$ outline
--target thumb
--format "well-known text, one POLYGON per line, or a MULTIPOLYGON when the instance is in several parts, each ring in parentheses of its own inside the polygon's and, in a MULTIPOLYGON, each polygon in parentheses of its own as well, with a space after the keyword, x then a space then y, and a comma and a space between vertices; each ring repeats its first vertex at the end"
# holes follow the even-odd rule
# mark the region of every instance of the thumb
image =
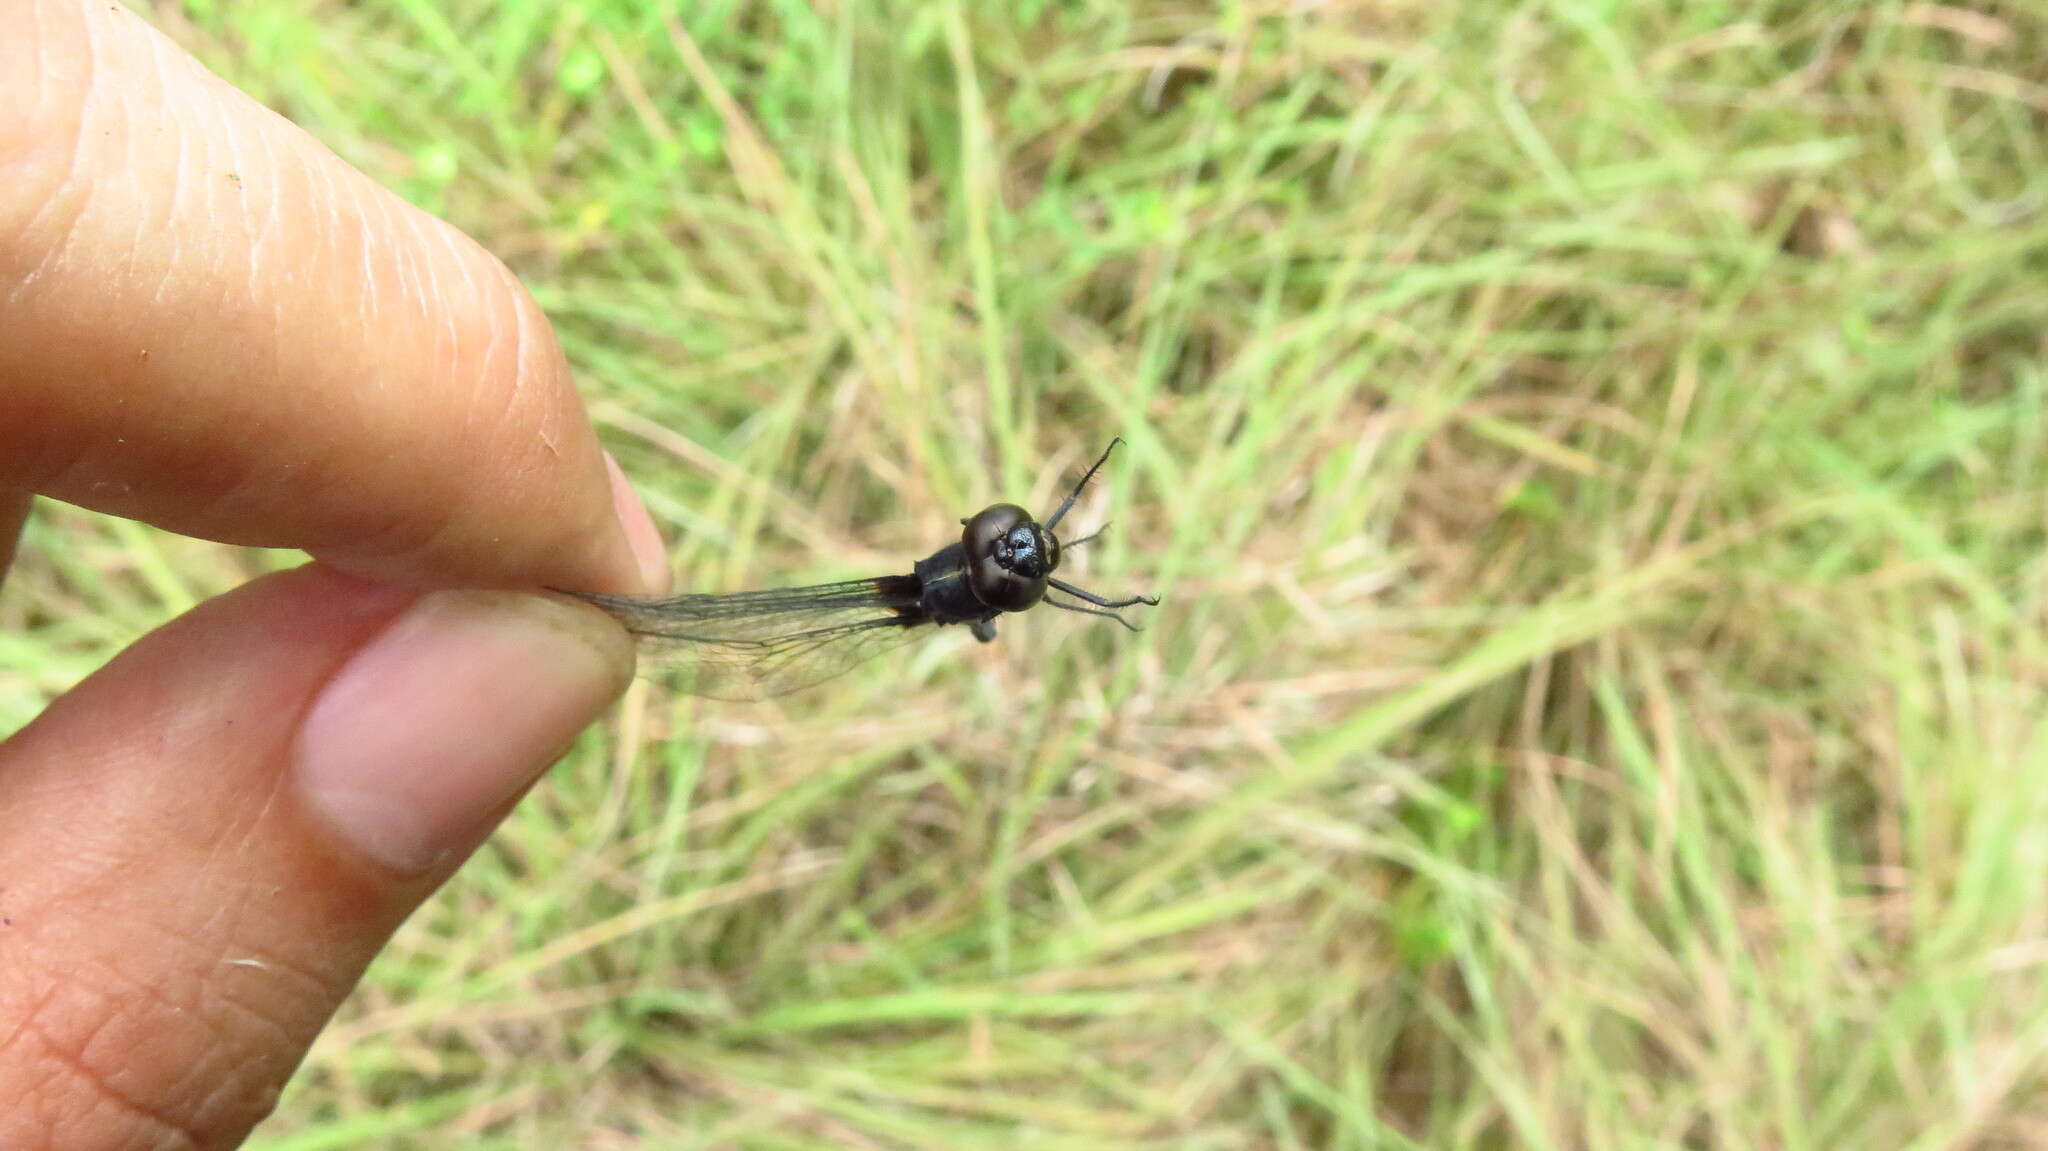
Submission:
POLYGON ((565 600, 505 592, 406 592, 358 581, 316 566, 265 578, 206 604, 136 644, 0 746, 0 1016, 0 1147, 233 1146, 268 1112, 286 1077, 389 933, 468 854, 519 795, 631 678, 628 637, 597 611, 565 600))

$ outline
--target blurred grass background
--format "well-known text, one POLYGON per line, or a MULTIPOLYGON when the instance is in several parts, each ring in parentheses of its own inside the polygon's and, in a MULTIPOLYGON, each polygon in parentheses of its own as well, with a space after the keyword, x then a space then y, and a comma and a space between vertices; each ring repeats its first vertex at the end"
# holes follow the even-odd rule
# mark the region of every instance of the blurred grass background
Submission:
MULTIPOLYGON (((2011 1148, 2048 1145, 2048 604, 2048 11, 2033 3, 1014 0, 715 0, 678 6, 617 0, 190 0, 145 11, 223 74, 506 258, 554 315, 604 433, 670 535, 682 585, 717 590, 903 569, 994 498, 1044 506, 1114 433, 1132 442, 1076 515, 1116 527, 1078 562, 1091 586, 1163 593, 1145 636, 1046 612, 1011 619, 991 649, 950 634, 773 707, 710 705, 639 686, 405 932, 313 1054, 256 1145, 265 1148, 2011 1148)), ((0 723, 9 730, 143 629, 285 557, 243 554, 45 505, 0 610, 0 723)))

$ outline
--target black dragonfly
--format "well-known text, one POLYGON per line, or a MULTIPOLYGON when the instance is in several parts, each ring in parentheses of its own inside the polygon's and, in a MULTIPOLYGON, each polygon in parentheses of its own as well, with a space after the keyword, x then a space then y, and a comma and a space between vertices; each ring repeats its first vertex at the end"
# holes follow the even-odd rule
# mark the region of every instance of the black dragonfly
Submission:
MULTIPOLYGON (((723 594, 693 594, 657 599, 575 593, 618 619, 635 636, 651 661, 678 671, 677 686, 691 694, 722 699, 760 699, 802 689, 834 677, 933 625, 963 624, 982 643, 996 639, 996 617, 1044 603, 1062 610, 1106 617, 1139 632, 1117 609, 1160 602, 1148 595, 1109 600, 1054 577, 1064 547, 1053 531, 1121 440, 1118 436, 1043 524, 1016 504, 995 504, 964 520, 961 537, 914 565, 911 573, 802 587, 723 594), (1055 598, 1048 592, 1059 592, 1079 603, 1055 598)), ((1098 537, 1100 530, 1063 544, 1070 549, 1098 537)))

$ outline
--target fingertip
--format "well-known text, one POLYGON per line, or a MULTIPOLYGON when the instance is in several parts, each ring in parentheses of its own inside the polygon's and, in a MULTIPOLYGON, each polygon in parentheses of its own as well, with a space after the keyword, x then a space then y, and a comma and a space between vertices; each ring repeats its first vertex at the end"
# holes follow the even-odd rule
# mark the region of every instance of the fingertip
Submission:
POLYGON ((670 588, 671 577, 664 543, 651 516, 615 458, 607 451, 604 455, 615 510, 621 529, 634 556, 645 594, 662 595, 670 588))

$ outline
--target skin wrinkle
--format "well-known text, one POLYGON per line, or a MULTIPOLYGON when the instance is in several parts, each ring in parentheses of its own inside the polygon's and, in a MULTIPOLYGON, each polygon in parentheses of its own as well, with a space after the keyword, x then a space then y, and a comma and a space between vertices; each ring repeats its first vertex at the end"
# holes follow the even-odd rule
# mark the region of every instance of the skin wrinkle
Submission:
MULTIPOLYGON (((539 346, 537 342, 548 340, 550 330, 545 316, 540 314, 538 305, 518 292, 516 277, 503 262, 492 257, 492 268, 499 290, 513 301, 514 323, 514 371, 513 378, 522 382, 511 390, 506 398, 506 410, 508 415, 528 399, 524 385, 531 350, 539 346)), ((545 438, 547 414, 544 410, 536 428, 545 438)))
MULTIPOLYGON (((411 308, 424 306, 429 298, 426 293, 426 271, 420 266, 421 254, 413 244, 400 244, 395 247, 396 265, 399 273, 398 286, 401 300, 411 308)), ((432 341, 438 337, 428 332, 429 345, 424 354, 417 356, 415 360, 428 366, 430 372, 425 378, 431 378, 431 371, 438 368, 439 361, 433 350, 432 341)), ((393 207, 386 215, 386 220, 396 227, 408 230, 412 227, 409 216, 393 207)))
MULTIPOLYGON (((0 1026, 4 1026, 4 1031, 0 1031, 0 1052, 4 1052, 14 1046, 26 1032, 30 1020, 39 1012, 55 992, 55 985, 46 980, 29 979, 28 983, 32 991, 33 998, 22 1010, 0 1014, 0 1026)), ((7 1003, 10 989, 4 984, 0 984, 0 1004, 7 1003)), ((20 977, 21 965, 15 964, 13 973, 20 977)))
MULTIPOLYGON (((64 170, 63 180, 75 179, 84 169, 82 162, 85 152, 87 133, 86 123, 91 102, 91 94, 98 89, 100 68, 99 47, 96 39, 87 32, 84 37, 86 49, 78 99, 72 112, 71 157, 64 170)), ((89 205, 91 189, 89 183, 83 188, 83 198, 70 224, 62 230, 68 236, 89 205)), ((87 31, 82 14, 78 23, 81 32, 87 31)))
MULTIPOLYGON (((92 1132, 95 1146, 107 1145, 137 1148, 201 1149, 205 1146, 196 1131, 157 1116, 121 1097, 86 1067, 67 1061, 65 1056, 32 1031, 44 1054, 45 1075, 35 1087, 29 1088, 26 1099, 47 1099, 51 1106, 40 1109, 38 1134, 29 1146, 60 1147, 73 1145, 66 1132, 77 1128, 92 1132), (116 1144, 105 1143, 107 1120, 96 1113, 99 1108, 111 1109, 118 1117, 114 1122, 132 1130, 116 1144), (82 1108, 70 1097, 82 1088, 92 1099, 82 1108)), ((21 1110, 35 1110, 33 1103, 22 1103, 21 1110)))
MULTIPOLYGON (((336 181, 333 172, 321 167, 303 175, 308 196, 317 209, 309 223, 309 229, 322 248, 336 252, 338 267, 344 263, 341 257, 349 235, 342 207, 353 199, 336 181)), ((360 330, 367 331, 379 330, 381 311, 378 305, 380 282, 379 271, 370 257, 367 229, 359 226, 355 230, 353 249, 355 269, 353 279, 358 288, 353 306, 360 330)), ((361 220, 367 213, 358 208, 355 218, 361 220)), ((345 301, 333 300, 337 312, 345 301)))
MULTIPOLYGON (((235 850, 233 858, 239 862, 250 858, 253 834, 278 815, 280 798, 287 786, 284 773, 272 773, 260 804, 256 804, 246 823, 240 825, 241 834, 235 837, 235 850)), ((217 837, 209 846, 207 868, 211 869, 222 854, 218 848, 225 837, 217 837)), ((310 703, 301 705, 288 730, 293 732, 303 720, 310 703)))
MULTIPOLYGON (((85 41, 82 73, 68 96, 56 93, 56 76, 48 76, 51 94, 46 98, 39 82, 33 113, 19 121, 21 134, 0 157, 0 172, 11 166, 22 181, 44 169, 54 173, 53 185, 41 195, 30 194, 26 201, 30 206, 25 219, 10 227, 0 226, 0 241, 34 236, 46 226, 44 217, 72 199, 64 193, 81 168, 85 145, 87 108, 98 68, 96 45, 84 33, 84 21, 81 15, 67 9, 73 35, 85 41), (70 151, 69 159, 61 165, 38 163, 38 157, 53 151, 53 141, 70 151)), ((8 288, 3 302, 12 308, 43 273, 44 267, 59 254, 54 244, 44 248, 40 261, 8 288)), ((29 6, 37 25, 29 44, 37 46, 52 44, 65 33, 43 24, 43 5, 34 2, 29 6)), ((69 220, 62 221, 56 229, 59 235, 69 235, 83 211, 82 202, 69 220)), ((32 67, 23 70, 40 81, 46 78, 46 71, 32 67)), ((37 48, 22 49, 30 61, 37 57, 37 48)), ((0 257, 6 256, 6 249, 0 246, 0 257)), ((80 192, 89 196, 89 185, 80 192)))
MULTIPOLYGON (((240 941, 247 933, 240 929, 252 919, 248 913, 255 891, 249 884, 237 884, 232 899, 206 925, 220 928, 217 936, 210 937, 189 931, 174 932, 195 958, 178 969, 191 979, 189 1014, 217 1036, 236 1036, 235 1044, 215 1042, 209 1050, 217 1051, 247 1045, 244 1038, 250 1022, 275 1035, 277 1042, 267 1045, 268 1050, 287 1052, 299 1050, 305 1042, 305 1017, 318 1012, 322 1016, 343 998, 345 991, 293 964, 264 954, 240 941), (265 966, 252 967, 229 960, 255 958, 265 966)), ((166 1098, 185 1097, 182 1091, 164 1092, 166 1098)))
MULTIPOLYGON (((216 833, 208 837, 205 857, 194 870, 197 877, 205 879, 222 872, 224 859, 237 863, 246 863, 250 856, 253 836, 263 827, 265 813, 269 810, 283 778, 281 774, 273 773, 262 805, 245 816, 240 815, 241 804, 227 816, 216 833)), ((233 922, 232 916, 246 906, 246 886, 238 884, 233 886, 237 897, 232 903, 224 900, 201 926, 202 930, 224 921, 233 922)))
MULTIPOLYGON (((77 179, 80 148, 75 148, 73 159, 56 180, 52 189, 31 212, 27 226, 14 233, 21 237, 32 237, 46 230, 55 231, 55 240, 44 245, 36 263, 25 272, 9 290, 4 302, 8 310, 14 310, 26 301, 32 288, 39 281, 62 269, 68 250, 80 223, 89 213, 94 190, 91 182, 77 179), (74 205, 67 218, 51 228, 44 216, 59 210, 68 203, 74 205)), ((74 133, 82 138, 85 128, 81 120, 74 133)))
MULTIPOLYGON (((253 1074, 221 1075, 214 1095, 231 1115, 245 1115, 251 1092, 273 1097, 299 1061, 322 1020, 344 999, 346 989, 312 977, 295 966, 243 947, 232 958, 256 958, 263 968, 230 962, 226 954, 199 975, 199 1013, 215 1036, 233 1037, 233 1043, 215 1041, 208 1057, 218 1063, 218 1053, 249 1048, 277 1053, 253 1074), (275 1040, 267 1044, 251 1043, 249 1032, 253 1026, 273 1034, 275 1040)), ((204 1105, 191 1108, 190 1123, 202 1127, 221 1120, 204 1105)), ((184 1092, 172 1091, 165 1098, 183 1098, 184 1092)))
MULTIPOLYGON (((483 371, 487 374, 499 361, 506 330, 498 307, 486 305, 484 315, 487 338, 480 358, 483 371)), ((521 312, 514 303, 511 317, 512 359, 510 379, 515 381, 506 398, 508 410, 524 384, 523 358, 519 344, 522 334, 521 312)), ((461 293, 465 299, 479 300, 496 287, 496 283, 480 284, 468 259, 459 259, 457 263, 462 277, 461 293)), ((470 390, 470 408, 475 406, 476 389, 470 390)))
POLYGON ((380 253, 385 253, 385 294, 379 305, 387 308, 395 315, 406 315, 420 298, 423 278, 416 265, 419 254, 407 246, 391 244, 391 238, 400 235, 402 230, 399 206, 392 204, 380 204, 375 207, 377 231, 368 238, 373 246, 373 259, 380 253))
MULTIPOLYGON (((264 208, 255 218, 245 273, 246 288, 252 301, 265 300, 264 275, 265 256, 274 250, 284 231, 283 187, 286 169, 280 167, 269 131, 255 133, 260 163, 268 193, 264 208)), ((270 346, 279 349, 284 342, 285 319, 279 312, 284 293, 279 292, 272 295, 270 346)), ((231 155, 227 159, 236 171, 240 168, 239 157, 231 155)), ((222 136, 231 140, 237 137, 223 125, 222 136)), ((286 266, 277 270, 290 277, 289 261, 280 261, 286 266)), ((223 117, 227 114, 225 106, 218 106, 223 117)))
POLYGON ((524 381, 521 375, 529 361, 527 340, 537 336, 527 318, 530 305, 514 282, 501 277, 494 269, 503 265, 494 257, 480 252, 443 225, 414 216, 408 221, 424 244, 430 240, 441 246, 448 258, 434 265, 455 267, 462 276, 461 292, 451 296, 438 276, 426 287, 445 319, 448 342, 446 381, 450 390, 463 398, 463 427, 473 434, 490 434, 516 415, 524 381), (475 378, 499 378, 494 371, 510 330, 513 374, 507 377, 515 382, 503 406, 487 411, 479 406, 484 394, 468 382, 475 378), (476 348, 473 371, 464 373, 465 349, 476 348), (478 262, 494 271, 480 282, 475 274, 478 262))
MULTIPOLYGON (((567 374, 568 368, 559 346, 554 340, 552 326, 539 303, 526 294, 513 270, 495 255, 486 253, 489 267, 504 298, 510 300, 518 320, 514 378, 520 382, 507 401, 506 410, 508 416, 522 404, 539 404, 533 430, 550 456, 559 456, 558 443, 559 435, 553 426, 562 416, 562 412, 547 405, 545 393, 526 387, 529 366, 544 362, 550 374, 567 374)), ((508 446, 505 459, 526 460, 531 445, 517 443, 508 446)), ((506 420, 499 426, 518 427, 517 421, 506 420)))
MULTIPOLYGON (((155 1087, 151 1094, 160 1099, 181 1101, 174 1108, 179 1118, 159 1115, 166 1123, 195 1134, 220 1125, 222 1119, 245 1111, 250 1098, 264 1093, 260 1083, 263 1077, 247 1059, 227 1060, 230 1045, 216 1041, 209 1044, 202 1055, 178 1064, 176 1073, 168 1081, 155 1087)), ((233 1035, 237 1029, 227 1013, 216 1010, 205 1014, 199 1024, 210 1035, 233 1035)), ((271 1049, 292 1050, 295 1046, 289 1032, 283 1033, 286 1042, 271 1049)), ((242 1044, 252 1050, 265 1049, 254 1044, 242 1044)), ((271 1022, 257 1016, 257 1023, 267 1025, 271 1022)))
MULTIPOLYGON (((161 147, 161 140, 147 138, 141 128, 151 108, 167 110, 170 98, 164 75, 164 61, 151 40, 135 40, 144 50, 146 63, 136 84, 124 84, 121 89, 122 109, 118 121, 122 202, 141 206, 133 215, 134 228, 127 248, 115 250, 121 266, 129 270, 128 277, 138 286, 152 273, 156 284, 151 299, 160 305, 179 267, 186 263, 187 238, 172 226, 178 201, 188 183, 185 172, 194 144, 182 133, 172 135, 173 150, 168 154, 168 178, 158 178, 156 164, 151 164, 151 151, 161 147), (147 240, 154 235, 169 243, 167 252, 151 254, 147 240), (168 199, 151 190, 151 184, 170 193, 168 199), (149 256, 154 255, 156 262, 152 268, 149 256)), ((119 35, 134 40, 132 29, 122 25, 119 35)))
MULTIPOLYGON (((425 273, 419 266, 420 253, 412 245, 399 245, 395 250, 396 259, 392 261, 396 274, 395 290, 400 301, 410 306, 423 306, 428 299, 425 289, 425 273)), ((407 227, 407 221, 401 218, 405 215, 393 204, 383 212, 384 223, 393 228, 407 227)), ((432 366, 438 363, 429 348, 426 355, 417 356, 417 361, 432 366)))
MULTIPOLYGON (((126 1119, 144 1122, 153 1131, 180 1138, 179 1146, 204 1147, 196 1131, 122 1090, 92 1057, 92 1045, 117 1018, 111 1010, 86 1009, 83 1030, 77 1035, 63 1034, 53 1018, 60 1011, 68 1014, 73 1010, 58 993, 65 990, 108 998, 95 988, 75 980, 59 984, 24 1020, 20 1035, 34 1041, 63 1078, 57 1090, 70 1086, 88 1090, 96 1102, 111 1106, 126 1119)), ((124 1047, 111 1064, 117 1076, 128 1053, 124 1047)), ((153 987, 141 986, 133 989, 148 999, 159 999, 153 987)))
MULTIPOLYGON (((462 391, 465 398, 465 414, 474 418, 476 391, 464 365, 463 352, 472 346, 480 331, 482 350, 487 354, 493 344, 499 314, 495 302, 479 301, 454 291, 446 278, 451 264, 464 264, 471 258, 450 236, 414 215, 409 215, 414 230, 449 258, 430 261, 429 266, 431 299, 437 314, 443 317, 449 344, 446 365, 447 386, 462 391)), ((475 431, 474 422, 465 422, 465 431, 475 431)), ((486 361, 476 367, 488 366, 486 361)))
POLYGON ((493 409, 485 410, 483 402, 492 397, 473 395, 479 427, 492 433, 499 447, 492 455, 510 475, 526 471, 531 444, 519 431, 521 414, 530 414, 530 432, 542 432, 552 412, 523 382, 528 371, 543 375, 554 375, 547 319, 539 313, 537 305, 517 291, 515 284, 496 257, 486 257, 480 270, 486 276, 479 293, 495 302, 492 324, 500 339, 493 353, 503 355, 523 385, 504 390, 493 409))
MULTIPOLYGON (((87 825, 89 807, 61 823, 52 819, 49 830, 55 839, 68 842, 63 858, 50 860, 35 890, 25 890, 17 883, 8 889, 9 915, 24 927, 34 916, 21 913, 62 903, 72 919, 38 925, 44 935, 60 928, 76 927, 79 934, 89 934, 92 925, 121 910, 118 902, 110 899, 93 884, 100 874, 117 874, 137 864, 132 852, 120 847, 110 847, 92 838, 101 828, 87 825), (76 844, 73 848, 63 833, 73 831, 76 844)), ((45 796, 59 794, 59 788, 46 786, 28 794, 47 811, 50 805, 41 802, 45 796)), ((68 948, 78 941, 67 931, 56 944, 68 948)), ((0 998, 4 998, 5 988, 0 986, 0 998)), ((18 933, 11 940, 25 938, 18 933)))
MULTIPOLYGON (((474 404, 478 389, 467 386, 468 379, 491 376, 503 325, 498 318, 508 309, 519 315, 522 300, 515 283, 501 283, 495 293, 469 276, 470 264, 484 255, 440 222, 395 206, 389 210, 403 217, 400 225, 416 239, 416 244, 401 246, 398 262, 417 308, 440 312, 444 321, 432 330, 433 348, 424 360, 436 368, 431 377, 437 386, 474 404), (466 290, 447 299, 435 265, 451 261, 463 270, 466 290), (423 266, 413 253, 425 251, 433 243, 445 251, 450 261, 435 261, 423 266)), ((383 538, 352 541, 351 551, 369 556, 424 549, 454 525, 443 521, 426 534, 400 540, 402 547, 392 550, 383 538)), ((479 477, 477 482, 463 484, 453 492, 450 521, 460 520, 460 510, 473 498, 487 495, 493 486, 479 477)), ((479 422, 472 410, 459 421, 466 432, 492 426, 492 421, 479 422)))
MULTIPOLYGON (((274 992, 247 996, 237 995, 216 980, 208 980, 210 993, 202 1001, 208 1019, 220 1019, 214 1030, 234 1035, 236 1047, 259 1047, 283 1051, 297 1050, 304 1044, 303 1019, 276 1010, 273 1001, 280 997, 274 992), (268 1032, 273 1038, 267 1043, 252 1042, 249 1033, 252 1029, 268 1032)), ((222 963, 221 967, 253 976, 264 974, 259 968, 222 963)), ((166 1092, 168 1097, 184 1097, 187 1093, 180 1091, 166 1092)), ((322 998, 319 1002, 326 1004, 332 1001, 322 998)))
MULTIPOLYGON (((189 157, 193 150, 193 142, 182 133, 176 138, 171 177, 165 184, 169 201, 161 211, 161 220, 153 224, 144 213, 138 211, 128 250, 133 263, 140 264, 149 247, 149 236, 159 234, 169 247, 161 258, 152 302, 160 308, 170 299, 179 280, 180 272, 187 262, 182 248, 184 236, 170 224, 176 220, 187 195, 189 157)), ((123 171, 141 171, 147 157, 136 155, 123 171)), ((132 115, 123 122, 131 126, 137 122, 132 115)), ((152 52, 152 63, 160 66, 160 62, 152 52)), ((130 149, 135 150, 135 143, 131 138, 130 149)))
MULTIPOLYGON (((169 201, 149 211, 135 212, 124 263, 139 274, 152 236, 160 236, 172 246, 162 258, 151 300, 161 307, 182 263, 181 235, 168 225, 177 218, 187 182, 185 172, 192 143, 182 133, 174 141, 170 179, 164 182, 169 201)), ((154 42, 142 41, 148 60, 133 84, 120 88, 123 162, 118 167, 134 193, 140 193, 130 174, 150 171, 147 143, 140 139, 135 126, 144 122, 142 100, 162 107, 168 100, 163 57, 154 42), (146 95, 141 90, 145 84, 150 89, 146 95)), ((132 198, 147 205, 153 203, 148 197, 132 194, 132 198)), ((122 28, 118 34, 128 36, 130 30, 122 28)))
MULTIPOLYGON (((420 263, 419 304, 439 320, 434 326, 434 344, 427 362, 432 364, 435 386, 444 388, 458 380, 459 353, 463 345, 456 301, 449 298, 443 290, 439 276, 439 261, 423 259, 420 263)), ((429 251, 429 241, 441 239, 438 235, 430 236, 424 231, 419 215, 412 213, 400 213, 404 225, 414 242, 408 249, 424 252, 429 251)), ((471 429, 465 419, 463 429, 465 433, 471 429)), ((445 250, 447 245, 434 244, 445 250)))
MULTIPOLYGON (((358 315, 365 330, 379 330, 382 326, 385 293, 389 290, 386 271, 374 260, 374 246, 369 228, 358 227, 357 232, 357 245, 362 265, 360 276, 367 289, 361 294, 362 308, 358 315)), ((336 214, 351 197, 331 193, 327 198, 336 214)), ((380 216, 389 210, 384 204, 377 204, 370 209, 380 216)), ((323 180, 332 185, 332 177, 323 174, 323 180)))
MULTIPOLYGON (((529 360, 528 341, 537 338, 527 309, 514 294, 504 293, 501 285, 493 276, 494 295, 503 295, 509 302, 503 322, 493 322, 493 357, 498 353, 497 341, 508 334, 514 379, 521 379, 529 360)), ((505 392, 498 412, 481 422, 484 427, 515 427, 514 421, 524 399, 523 388, 515 386, 505 392)))
POLYGON ((446 317, 454 347, 451 352, 447 386, 463 395, 466 432, 486 435, 495 428, 494 422, 477 420, 481 389, 474 382, 496 363, 506 324, 508 302, 494 292, 477 293, 471 263, 477 259, 452 236, 438 228, 432 228, 432 241, 446 253, 449 259, 434 261, 437 271, 433 287, 437 309, 446 317), (449 272, 460 271, 461 284, 451 283, 449 272), (474 354, 475 361, 465 365, 465 351, 474 354))

